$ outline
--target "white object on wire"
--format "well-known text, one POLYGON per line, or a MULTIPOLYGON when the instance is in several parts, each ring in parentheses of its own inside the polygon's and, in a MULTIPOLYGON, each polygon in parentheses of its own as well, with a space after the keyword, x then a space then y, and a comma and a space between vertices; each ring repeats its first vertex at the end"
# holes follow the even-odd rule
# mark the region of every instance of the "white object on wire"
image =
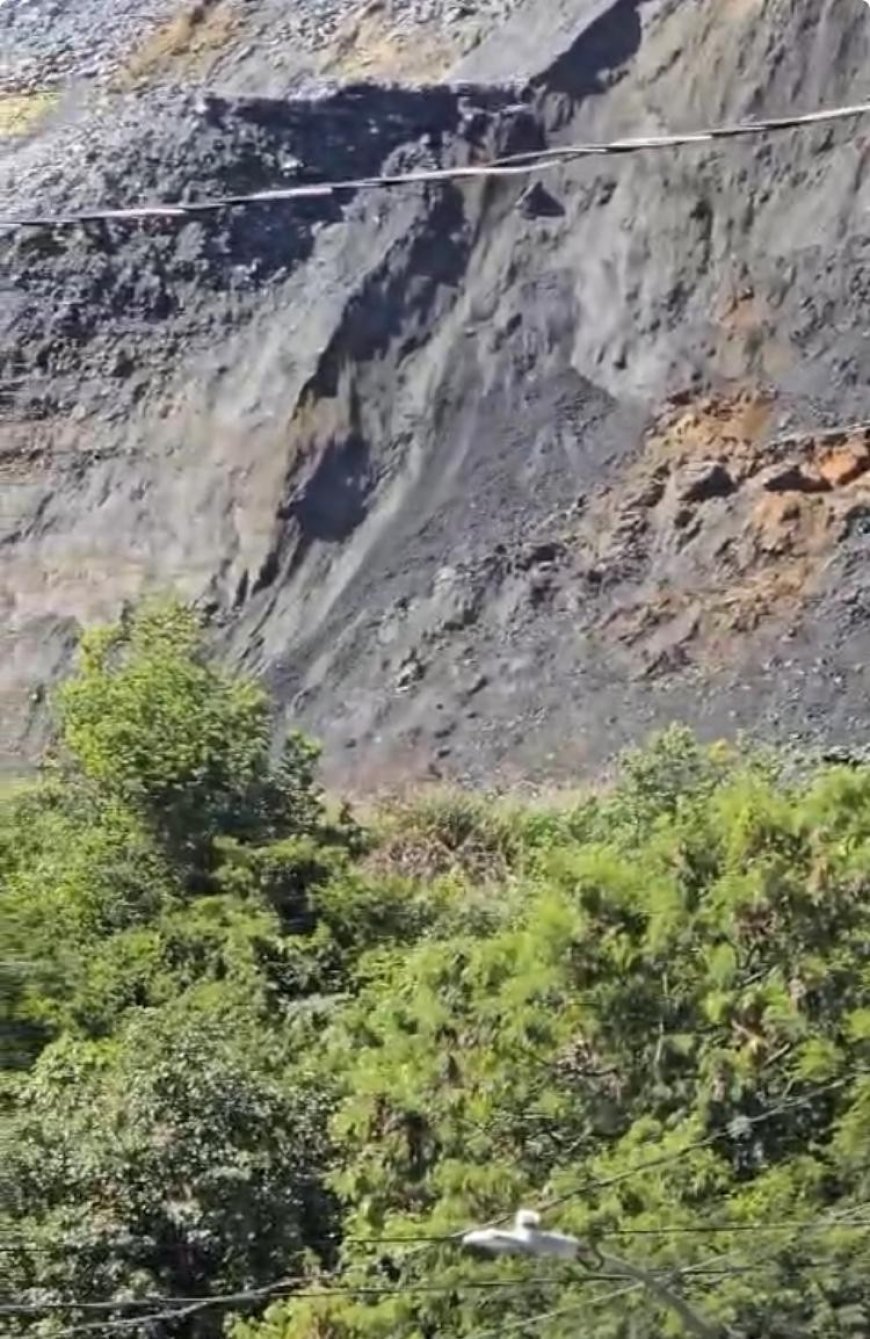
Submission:
MULTIPOLYGON (((540 1215, 531 1210, 521 1209, 516 1213, 513 1227, 507 1229, 494 1227, 471 1230, 462 1237, 463 1246, 479 1249, 497 1255, 514 1254, 557 1257, 563 1259, 582 1260, 584 1252, 583 1244, 579 1239, 563 1233, 540 1230, 540 1215)), ((597 1264, 644 1287, 678 1315, 687 1330, 701 1339, 729 1339, 731 1332, 701 1315, 662 1278, 632 1262, 596 1251, 597 1264)))
POLYGON ((462 1244, 468 1247, 480 1249, 496 1255, 515 1254, 558 1257, 564 1259, 577 1259, 582 1243, 575 1237, 563 1233, 541 1230, 540 1225, 540 1216, 532 1210, 521 1209, 515 1214, 514 1225, 510 1228, 488 1228, 472 1230, 463 1236, 462 1244))

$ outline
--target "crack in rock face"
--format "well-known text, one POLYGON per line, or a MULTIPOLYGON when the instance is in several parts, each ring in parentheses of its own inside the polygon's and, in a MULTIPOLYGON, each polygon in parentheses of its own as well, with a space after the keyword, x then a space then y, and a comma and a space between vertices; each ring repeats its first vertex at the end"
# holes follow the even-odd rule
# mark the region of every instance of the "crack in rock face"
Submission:
MULTIPOLYGON (((477 179, 231 210, 205 218, 2 235, 0 437, 4 764, 17 768, 44 740, 46 687, 65 669, 79 629, 157 585, 202 602, 224 652, 262 676, 278 703, 276 730, 298 723, 324 739, 327 776, 353 788, 430 775, 498 782, 577 775, 675 715, 716 736, 741 730, 838 747, 862 729, 870 633, 862 576, 870 527, 866 314, 869 302, 867 145, 860 124, 844 123, 785 136, 564 165, 537 178, 477 179)), ((8 215, 262 191, 289 184, 474 163, 576 141, 786 113, 796 108, 860 101, 870 45, 866 14, 813 2, 626 0, 382 0, 349 8, 332 0, 222 0, 177 7, 146 0, 101 0, 0 4, 0 191, 8 215)))

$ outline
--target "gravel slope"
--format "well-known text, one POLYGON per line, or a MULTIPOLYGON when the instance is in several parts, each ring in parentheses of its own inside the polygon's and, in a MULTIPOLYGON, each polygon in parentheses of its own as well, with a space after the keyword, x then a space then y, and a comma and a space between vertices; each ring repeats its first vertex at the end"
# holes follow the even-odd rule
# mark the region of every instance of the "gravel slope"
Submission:
MULTIPOLYGON (((93 0, 1 0, 0 5, 0 90, 31 90, 80 83, 92 84, 219 83, 222 91, 279 94, 333 61, 340 67, 343 47, 372 45, 387 57, 391 46, 398 46, 407 59, 413 43, 439 44, 456 55, 479 40, 516 7, 516 0, 295 0, 93 0)), ((361 48, 353 56, 362 73, 367 53, 361 48)), ((377 51, 368 52, 368 64, 377 65, 377 51)))
MULTIPOLYGON (((204 223, 7 240, 3 245, 0 465, 6 485, 0 539, 5 734, 10 762, 41 739, 41 700, 83 622, 109 614, 149 585, 172 585, 203 601, 226 653, 266 676, 286 715, 324 738, 329 777, 362 788, 431 773, 489 782, 560 777, 603 765, 616 748, 677 714, 713 735, 744 729, 824 747, 866 734, 868 631, 864 549, 870 532, 865 440, 853 432, 818 438, 817 427, 868 417, 867 126, 842 125, 776 139, 571 166, 530 192, 526 182, 483 183, 345 200, 326 210, 245 212, 204 223)), ((216 99, 204 109, 176 76, 65 112, 0 158, 0 186, 14 209, 274 185, 298 171, 337 177, 345 167, 456 162, 551 143, 808 109, 865 94, 870 24, 859 0, 608 0, 524 0, 511 13, 377 7, 295 63, 306 97, 289 102, 280 87, 285 39, 225 51, 207 78, 216 99), (433 34, 444 19, 463 89, 402 90, 391 78, 415 65, 406 38, 448 60, 433 34), (341 90, 341 71, 373 70, 381 83, 341 90)))

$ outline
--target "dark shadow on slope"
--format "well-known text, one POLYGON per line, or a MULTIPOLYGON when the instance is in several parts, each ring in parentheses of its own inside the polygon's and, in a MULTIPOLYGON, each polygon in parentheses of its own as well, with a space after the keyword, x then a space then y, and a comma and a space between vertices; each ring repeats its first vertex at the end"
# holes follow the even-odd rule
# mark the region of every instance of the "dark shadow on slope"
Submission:
POLYGON ((619 0, 604 15, 583 32, 574 44, 543 74, 533 81, 533 87, 540 92, 565 96, 573 102, 604 92, 609 84, 605 77, 635 57, 642 41, 642 25, 638 10, 640 0, 619 0))
POLYGON ((353 434, 344 441, 330 443, 320 457, 310 477, 300 488, 285 508, 285 515, 297 521, 303 542, 319 541, 334 544, 343 540, 363 521, 366 511, 366 501, 371 482, 370 453, 367 443, 358 435, 353 434))
POLYGON ((466 271, 470 244, 462 194, 457 188, 436 187, 424 225, 410 243, 404 256, 387 272, 373 273, 348 304, 342 322, 321 358, 317 369, 301 398, 315 399, 335 396, 342 368, 363 364, 381 356, 400 335, 405 334, 404 353, 423 338, 426 321, 440 288, 457 289, 466 271))
POLYGON ((426 218, 399 258, 394 256, 368 278, 347 305, 342 320, 296 404, 308 420, 316 422, 318 405, 345 403, 349 428, 341 439, 332 438, 325 447, 309 441, 297 442, 296 461, 310 461, 312 445, 316 456, 308 474, 302 480, 295 465, 285 483, 285 500, 277 511, 274 541, 250 591, 252 596, 289 579, 315 542, 337 543, 346 539, 365 517, 367 498, 378 482, 378 469, 369 446, 388 407, 375 401, 361 404, 355 386, 361 368, 390 354, 402 360, 428 339, 443 293, 452 301, 465 275, 471 241, 461 192, 452 187, 437 187, 426 218))
MULTIPOLYGON (((312 98, 228 98, 144 100, 120 107, 116 120, 89 126, 91 165, 85 173, 73 163, 35 185, 33 209, 51 214, 76 210, 96 200, 114 208, 156 199, 194 201, 212 197, 234 197, 300 184, 377 176, 399 151, 406 151, 410 167, 424 144, 435 160, 452 144, 494 132, 511 96, 499 89, 437 87, 418 89, 361 84, 332 89, 312 98)), ((46 374, 68 370, 72 348, 78 365, 88 343, 124 326, 132 337, 148 336, 169 326, 184 349, 192 336, 223 335, 228 324, 238 323, 267 283, 281 280, 310 258, 319 226, 340 223, 354 192, 344 192, 340 198, 298 199, 281 205, 256 203, 190 219, 95 224, 62 232, 26 232, 0 240, 0 253, 14 274, 11 299, 16 304, 4 330, 46 374), (203 311, 205 294, 231 294, 232 312, 203 311)), ((176 352, 166 341, 155 351, 171 360, 176 352)), ((82 367, 81 378, 96 381, 91 369, 82 367)))

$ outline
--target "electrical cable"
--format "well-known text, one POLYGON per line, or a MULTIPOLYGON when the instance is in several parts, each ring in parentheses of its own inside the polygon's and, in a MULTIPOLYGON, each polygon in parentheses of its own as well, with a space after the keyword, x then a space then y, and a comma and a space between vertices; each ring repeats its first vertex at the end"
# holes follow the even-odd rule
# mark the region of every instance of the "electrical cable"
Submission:
POLYGON ((488 163, 414 171, 307 184, 249 193, 212 197, 190 202, 163 202, 116 208, 94 207, 72 213, 0 219, 0 231, 14 231, 27 228, 52 229, 86 224, 159 219, 185 219, 249 205, 270 205, 300 199, 330 198, 342 193, 476 179, 508 177, 546 170, 587 157, 614 156, 711 143, 722 140, 774 134, 805 127, 811 127, 870 114, 870 103, 859 103, 808 113, 744 122, 735 122, 683 133, 634 137, 556 147, 493 159, 488 163))
MULTIPOLYGON (((573 1190, 548 1198, 537 1206, 541 1214, 572 1199, 620 1184, 640 1173, 679 1161, 693 1152, 717 1142, 725 1132, 717 1130, 671 1153, 661 1155, 609 1176, 589 1180, 573 1190)), ((741 1118, 745 1129, 753 1128, 786 1112, 810 1104, 819 1097, 845 1086, 868 1071, 859 1071, 855 1074, 836 1079, 820 1086, 813 1092, 783 1102, 753 1117, 741 1118)), ((422 1250, 428 1244, 455 1242, 461 1238, 465 1229, 460 1229, 456 1233, 434 1238, 420 1238, 422 1250)), ((500 1226, 512 1220, 514 1209, 479 1225, 484 1228, 500 1226)), ((409 1252, 407 1258, 418 1252, 409 1252)))
MULTIPOLYGON (((451 1297, 464 1292, 503 1291, 524 1291, 547 1286, 565 1286, 565 1277, 555 1274, 546 1277, 467 1281, 444 1284, 375 1287, 367 1285, 285 1291, 293 1281, 288 1280, 258 1289, 191 1299, 182 1297, 159 1299, 163 1309, 115 1319, 104 1319, 63 1329, 54 1339, 81 1334, 133 1329, 142 1325, 165 1321, 175 1321, 217 1307, 232 1307, 269 1300, 324 1299, 335 1297, 374 1297, 420 1295, 451 1297)), ((741 1277, 767 1267, 767 1260, 745 1265, 726 1264, 727 1257, 711 1257, 709 1261, 686 1267, 652 1270, 649 1276, 667 1279, 741 1277)), ((148 1298, 134 1302, 89 1303, 81 1302, 49 1303, 0 1307, 0 1317, 16 1318, 68 1311, 122 1311, 134 1305, 144 1305, 148 1298)), ((615 1271, 586 1272, 571 1279, 571 1286, 582 1286, 607 1280, 625 1280, 625 1274, 615 1271)), ((644 1285, 638 1283, 618 1290, 618 1294, 635 1291, 644 1285)), ((803 1262, 805 1268, 829 1264, 827 1260, 803 1262)), ((151 1299, 152 1307, 159 1300, 151 1299)))
MULTIPOLYGON (((538 1208, 542 1213, 578 1197, 620 1184, 645 1171, 677 1162, 697 1150, 709 1146, 721 1138, 723 1133, 720 1129, 677 1150, 649 1159, 625 1170, 607 1177, 591 1179, 575 1189, 547 1199, 538 1208)), ((788 1111, 808 1105, 819 1097, 840 1089, 866 1071, 860 1071, 855 1075, 841 1077, 822 1085, 812 1092, 793 1099, 789 1099, 753 1117, 743 1118, 744 1128, 753 1128, 788 1111)), ((411 1244, 425 1247, 438 1244, 454 1244, 461 1239, 465 1229, 460 1229, 451 1234, 398 1235, 367 1238, 358 1237, 346 1239, 355 1244, 411 1244)), ((490 1221, 483 1226, 498 1226, 510 1220, 513 1215, 512 1211, 490 1221)), ((613 1231, 612 1235, 651 1235, 655 1228, 624 1232, 613 1231)), ((725 1225, 705 1229, 703 1225, 698 1225, 697 1231, 732 1230, 725 1225)), ((9 1250, 28 1249, 17 1244, 6 1244, 9 1250)), ((803 1230, 808 1226, 805 1222, 794 1223, 796 1229, 803 1230)), ((756 1225, 756 1230, 769 1230, 766 1225, 756 1225)), ((403 1258, 408 1259, 419 1252, 411 1251, 403 1258)), ((787 1225, 782 1223, 782 1230, 787 1230, 787 1225)), ((743 1225, 745 1231, 751 1225, 743 1225)))
MULTIPOLYGON (((679 1161, 691 1153, 710 1146, 720 1140, 725 1132, 721 1128, 669 1154, 663 1154, 609 1176, 594 1179, 575 1189, 546 1199, 538 1207, 538 1211, 543 1213, 581 1195, 592 1193, 620 1184, 640 1173, 679 1161)), ((822 1085, 813 1092, 794 1099, 789 1099, 753 1117, 740 1118, 743 1129, 747 1131, 788 1111, 811 1104, 819 1097, 846 1086, 866 1071, 839 1078, 822 1085)), ((493 1226, 505 1222, 511 1215, 504 1215, 493 1226)))
MULTIPOLYGON (((108 1313, 143 1308, 140 1314, 77 1328, 77 1332, 96 1329, 108 1324, 126 1327, 157 1320, 172 1319, 219 1307, 232 1307, 276 1298, 316 1300, 337 1297, 388 1297, 412 1295, 447 1296, 464 1292, 483 1292, 515 1289, 521 1291, 564 1284, 564 1278, 554 1273, 546 1276, 500 1280, 463 1280, 448 1284, 371 1285, 363 1284, 329 1288, 295 1288, 291 1278, 257 1289, 192 1297, 158 1297, 115 1301, 78 1301, 0 1304, 0 1317, 17 1318, 75 1311, 108 1313), (159 1304, 161 1311, 145 1310, 159 1304)), ((686 1268, 692 1275, 718 1277, 751 1273, 761 1265, 719 1266, 704 1263, 686 1268)), ((604 1270, 587 1272, 571 1279, 572 1285, 625 1279, 624 1273, 604 1270)), ((682 1271, 661 1268, 649 1272, 656 1276, 669 1277, 682 1271)))
MULTIPOLYGON (((143 1316, 125 1318, 130 1322, 174 1316, 217 1306, 230 1306, 277 1297, 316 1299, 340 1296, 395 1296, 407 1294, 444 1295, 464 1291, 483 1291, 517 1288, 521 1290, 552 1285, 560 1280, 553 1274, 529 1278, 461 1280, 451 1284, 424 1284, 392 1285, 348 1284, 334 1287, 310 1288, 311 1280, 308 1276, 286 1277, 260 1288, 236 1292, 194 1296, 157 1296, 111 1301, 74 1300, 0 1304, 0 1317, 17 1317, 70 1311, 97 1312, 114 1312, 159 1306, 163 1312, 146 1311, 143 1316)), ((668 1276, 675 1273, 714 1277, 750 1273, 763 1266, 759 1263, 742 1265, 724 1264, 729 1256, 717 1255, 677 1271, 670 1268, 652 1269, 650 1274, 668 1276)), ((870 1220, 839 1221, 828 1216, 821 1220, 795 1223, 794 1227, 804 1231, 831 1229, 869 1228, 870 1220)), ((584 1282, 623 1279, 623 1274, 606 1270, 586 1272, 573 1281, 584 1282)))
MULTIPOLYGON (((516 1330, 591 1306, 598 1305, 641 1290, 644 1286, 638 1282, 589 1299, 576 1300, 552 1310, 500 1324, 497 1328, 474 1331, 464 1339, 499 1339, 503 1333, 516 1330)), ((672 1271, 670 1276, 673 1281, 689 1280, 693 1277, 706 1277, 715 1276, 710 1272, 717 1267, 727 1274, 732 1272, 731 1264, 734 1260, 734 1252, 716 1254, 696 1266, 688 1266, 672 1271)), ((819 1229, 858 1225, 838 1222, 829 1214, 817 1221, 814 1226, 819 1229)), ((812 1225, 804 1223, 799 1225, 805 1229, 812 1225)), ((748 1271, 740 1269, 741 1274, 748 1271)), ((863 1204, 855 1207, 864 1208, 863 1204)))
MULTIPOLYGON (((644 1286, 640 1283, 635 1283, 595 1297, 573 1301, 552 1310, 502 1323, 496 1328, 472 1331, 465 1339, 498 1339, 506 1332, 518 1330, 593 1306, 602 1305, 607 1302, 640 1291, 644 1286)), ((670 1278, 674 1281, 690 1280, 694 1277, 712 1277, 735 1276, 752 1272, 750 1269, 732 1266, 726 1263, 734 1258, 733 1253, 711 1257, 697 1266, 688 1266, 671 1271, 670 1278)), ((842 1224, 825 1220, 815 1225, 820 1229, 826 1227, 852 1226, 857 1224, 842 1224)))
MULTIPOLYGON (((822 1230, 810 1220, 802 1219, 762 1223, 714 1223, 678 1226, 609 1228, 595 1231, 596 1240, 622 1239, 628 1237, 670 1237, 677 1236, 696 1237, 733 1234, 746 1235, 822 1230)), ((457 1236, 429 1235, 346 1238, 344 1242, 364 1247, 368 1246, 434 1244, 456 1245, 457 1236)), ((53 1254, 50 1248, 21 1242, 17 1244, 0 1243, 0 1253, 53 1254)), ((843 1226, 855 1230, 870 1229, 870 1217, 854 1220, 843 1226)))
MULTIPOLYGON (((587 1180, 583 1185, 572 1190, 547 1199, 538 1205, 538 1212, 544 1213, 582 1195, 588 1195, 624 1182, 634 1176, 648 1170, 675 1163, 697 1150, 711 1145, 722 1137, 723 1131, 717 1130, 671 1153, 661 1155, 609 1176, 587 1180)), ((860 1071, 854 1075, 841 1077, 822 1085, 812 1093, 783 1102, 772 1108, 753 1117, 743 1118, 744 1129, 753 1128, 787 1111, 807 1105, 829 1092, 840 1089, 867 1071, 860 1071)), ((514 1211, 509 1211, 482 1224, 483 1228, 497 1227, 511 1221, 514 1211)), ((458 1239, 462 1234, 461 1230, 452 1238, 447 1236, 446 1241, 458 1239)), ((418 1252, 409 1252, 406 1260, 418 1252)))
MULTIPOLYGON (((62 1336, 107 1330, 126 1329, 157 1321, 174 1320, 217 1307, 231 1307, 274 1299, 327 1299, 333 1297, 377 1297, 415 1295, 450 1296, 465 1292, 516 1290, 524 1291, 545 1286, 562 1286, 565 1280, 555 1273, 542 1277, 501 1280, 465 1280, 450 1284, 417 1284, 379 1287, 367 1285, 285 1291, 291 1286, 293 1280, 284 1280, 273 1285, 237 1293, 215 1294, 209 1297, 149 1299, 152 1307, 159 1301, 163 1309, 130 1316, 77 1325, 63 1331, 62 1336)), ((147 1303, 148 1299, 135 1302, 65 1302, 0 1306, 0 1317, 14 1318, 57 1313, 63 1311, 116 1312, 147 1303)), ((624 1280, 624 1275, 611 1272, 589 1273, 571 1281, 584 1285, 607 1280, 624 1280)))
POLYGON ((601 1305, 642 1289, 641 1283, 633 1283, 626 1286, 600 1294, 595 1297, 574 1301, 546 1312, 538 1313, 501 1324, 497 1327, 472 1331, 465 1339, 499 1339, 504 1333, 518 1330, 574 1312, 582 1308, 601 1305))

